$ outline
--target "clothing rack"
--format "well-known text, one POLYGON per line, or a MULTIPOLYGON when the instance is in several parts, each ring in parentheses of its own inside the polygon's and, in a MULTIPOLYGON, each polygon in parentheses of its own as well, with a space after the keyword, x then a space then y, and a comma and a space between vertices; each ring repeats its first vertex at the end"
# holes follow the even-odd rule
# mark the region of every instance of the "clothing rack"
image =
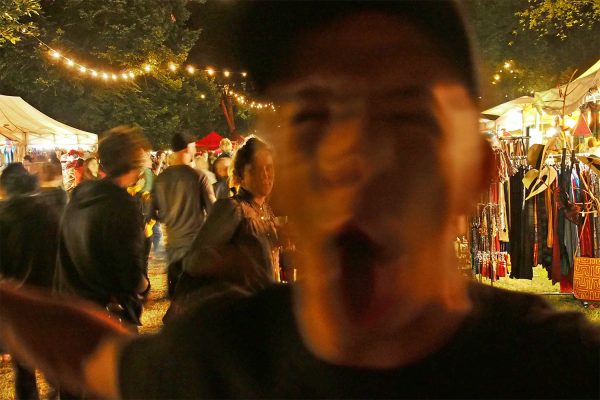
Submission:
MULTIPOLYGON (((515 156, 513 155, 508 157, 512 160, 518 160, 527 159, 527 155, 523 155, 515 156)), ((564 157, 560 154, 550 154, 546 156, 549 158, 560 158, 564 157)), ((575 156, 587 156, 591 155, 591 153, 575 153, 575 156)), ((573 155, 569 153, 568 157, 570 157, 567 159, 571 159, 573 155)))

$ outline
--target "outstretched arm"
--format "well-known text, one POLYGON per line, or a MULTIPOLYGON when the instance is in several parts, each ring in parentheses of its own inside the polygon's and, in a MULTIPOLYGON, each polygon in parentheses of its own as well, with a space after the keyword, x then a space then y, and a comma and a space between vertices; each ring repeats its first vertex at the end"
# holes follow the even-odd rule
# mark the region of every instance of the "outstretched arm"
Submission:
POLYGON ((78 299, 52 297, 48 292, 38 289, 23 287, 18 288, 9 282, 0 282, 0 339, 19 360, 33 367, 39 368, 51 381, 57 383, 74 393, 90 393, 109 398, 119 398, 118 385, 118 357, 121 345, 134 335, 133 333, 113 319, 95 305, 78 299))

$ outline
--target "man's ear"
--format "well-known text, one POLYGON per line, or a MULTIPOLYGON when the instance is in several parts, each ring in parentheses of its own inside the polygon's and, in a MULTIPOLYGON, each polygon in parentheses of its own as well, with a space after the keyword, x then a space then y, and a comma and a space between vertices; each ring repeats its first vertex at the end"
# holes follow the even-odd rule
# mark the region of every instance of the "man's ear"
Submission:
POLYGON ((472 183, 466 186, 468 189, 463 192, 461 196, 462 200, 458 210, 461 215, 470 215, 473 210, 474 205, 478 200, 483 192, 488 190, 496 173, 496 167, 495 156, 490 144, 483 138, 481 138, 480 145, 480 155, 479 162, 474 163, 472 169, 472 183))

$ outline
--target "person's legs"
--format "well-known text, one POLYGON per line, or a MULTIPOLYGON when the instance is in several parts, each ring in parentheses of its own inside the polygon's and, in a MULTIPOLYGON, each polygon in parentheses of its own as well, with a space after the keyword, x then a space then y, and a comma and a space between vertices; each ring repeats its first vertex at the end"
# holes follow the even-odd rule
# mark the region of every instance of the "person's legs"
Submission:
POLYGON ((152 229, 153 233, 152 238, 152 243, 155 255, 157 253, 160 245, 160 243, 162 236, 162 232, 159 221, 157 222, 153 225, 152 229))
POLYGON ((168 297, 173 298, 174 293, 177 282, 183 270, 183 265, 182 260, 178 260, 170 263, 169 262, 167 274, 168 282, 168 297))
POLYGON ((15 398, 18 400, 29 400, 31 399, 35 400, 39 399, 39 396, 36 381, 35 371, 32 371, 22 365, 13 359, 13 365, 15 377, 15 398))
POLYGON ((152 237, 149 237, 145 239, 144 246, 144 265, 145 269, 144 272, 147 278, 148 274, 148 270, 149 258, 152 245, 152 237))

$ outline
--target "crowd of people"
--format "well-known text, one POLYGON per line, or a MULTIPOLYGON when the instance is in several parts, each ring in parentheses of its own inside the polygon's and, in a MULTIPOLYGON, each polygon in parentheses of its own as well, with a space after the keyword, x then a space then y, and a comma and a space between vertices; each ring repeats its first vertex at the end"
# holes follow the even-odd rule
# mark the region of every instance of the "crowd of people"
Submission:
MULTIPOLYGON (((66 192, 60 163, 43 155, 8 165, 0 176, 0 255, 0 278, 11 280, 19 285, 26 284, 84 298, 104 308, 111 316, 132 329, 140 325, 144 299, 149 294, 148 263, 152 245, 157 253, 163 226, 166 231, 168 296, 173 299, 178 286, 178 299, 170 309, 165 321, 172 320, 192 304, 212 295, 217 295, 235 287, 240 291, 255 291, 279 279, 278 248, 274 217, 267 203, 273 184, 273 164, 270 147, 253 136, 234 154, 231 140, 223 139, 218 154, 196 153, 195 138, 182 132, 172 135, 170 158, 163 152, 152 153, 146 140, 138 130, 122 126, 112 129, 101 136, 97 154, 89 154, 71 161, 76 175, 72 187, 66 192), (185 283, 177 284, 184 271, 184 257, 199 252, 206 265, 187 266, 185 283), (235 271, 223 269, 224 263, 218 259, 233 258, 249 262, 237 265, 235 271), (218 204, 215 192, 220 193, 218 204)), ((35 373, 14 359, 16 399, 38 398, 35 373)), ((62 398, 77 398, 63 390, 55 392, 62 398)))
MULTIPOLYGON (((210 174, 190 167, 195 155, 193 141, 181 132, 173 136, 170 166, 161 165, 149 196, 132 197, 126 189, 136 184, 148 164, 147 143, 138 131, 123 126, 110 130, 100 138, 98 156, 105 178, 82 183, 72 192, 59 227, 55 213, 47 212, 47 232, 58 232, 58 296, 13 283, 0 282, 0 338, 22 366, 37 367, 66 395, 116 398, 600 398, 600 330, 577 312, 558 312, 536 295, 506 291, 467 279, 457 268, 453 247, 459 219, 471 210, 492 177, 493 153, 479 131, 477 70, 468 30, 455 1, 288 1, 249 1, 238 4, 240 20, 230 25, 238 56, 254 79, 256 90, 277 102, 275 113, 262 117, 259 126, 274 147, 252 137, 232 157, 216 160, 214 185, 210 174), (160 221, 166 228, 169 289, 172 300, 162 331, 154 335, 137 335, 133 330, 149 285, 143 265, 150 220, 160 221), (301 274, 293 285, 276 285, 278 228, 269 198, 280 215, 289 217, 289 229, 298 250, 293 259, 301 274), (277 196, 270 196, 277 165, 277 196), (228 179, 228 190, 218 191, 220 179, 228 179), (221 174, 229 162, 229 178, 221 174)), ((9 195, 2 208, 33 191, 32 180, 18 164, 0 177, 1 188, 9 195)), ((31 270, 49 271, 51 260, 37 260, 41 253, 24 250, 11 253, 10 262, 19 260, 14 269, 37 263, 31 270)), ((36 207, 45 207, 39 196, 31 195, 36 207)), ((33 226, 24 235, 40 234, 33 226)), ((13 227, 8 219, 2 230, 13 227)))

